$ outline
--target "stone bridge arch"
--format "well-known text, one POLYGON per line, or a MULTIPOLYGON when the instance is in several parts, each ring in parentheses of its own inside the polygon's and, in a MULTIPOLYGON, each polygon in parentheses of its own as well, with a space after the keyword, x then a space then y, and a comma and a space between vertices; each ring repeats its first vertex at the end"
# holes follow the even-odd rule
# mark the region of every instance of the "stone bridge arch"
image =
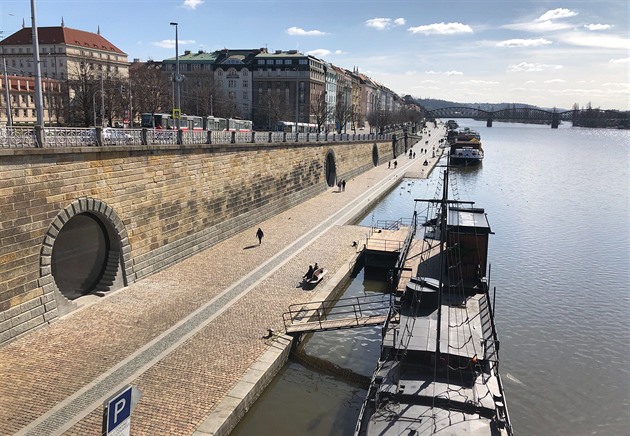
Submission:
POLYGON ((70 312, 79 306, 74 300, 89 294, 101 296, 106 292, 122 288, 135 278, 131 256, 131 248, 125 226, 113 208, 101 200, 88 197, 83 197, 76 200, 59 212, 47 230, 40 252, 40 272, 39 285, 44 288, 45 293, 52 291, 59 316, 70 312))

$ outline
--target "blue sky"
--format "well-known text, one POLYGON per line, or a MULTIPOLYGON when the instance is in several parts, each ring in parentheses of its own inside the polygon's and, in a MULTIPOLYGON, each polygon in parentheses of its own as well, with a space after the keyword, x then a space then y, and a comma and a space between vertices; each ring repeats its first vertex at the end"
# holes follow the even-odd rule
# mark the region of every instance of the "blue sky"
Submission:
MULTIPOLYGON (((175 56, 175 30, 170 21, 179 22, 179 51, 267 47, 270 51, 296 49, 348 69, 358 67, 360 71, 400 94, 465 102, 526 103, 549 107, 571 108, 574 103, 607 109, 630 109, 630 69, 629 0, 585 0, 563 1, 529 0, 432 1, 420 0, 288 0, 278 1, 256 0, 119 0, 80 0, 70 1, 36 0, 37 26, 58 26, 63 18, 66 26, 93 32, 100 26, 101 34, 133 58, 160 60, 175 56)), ((23 19, 30 28, 30 2, 26 0, 1 0, 0 5, 0 29, 4 38, 21 27, 23 19)))

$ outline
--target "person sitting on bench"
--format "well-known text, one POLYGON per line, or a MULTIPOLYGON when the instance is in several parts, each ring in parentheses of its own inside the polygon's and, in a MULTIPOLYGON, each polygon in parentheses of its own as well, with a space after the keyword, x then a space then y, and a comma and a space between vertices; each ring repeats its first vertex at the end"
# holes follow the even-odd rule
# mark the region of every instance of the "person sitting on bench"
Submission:
POLYGON ((313 275, 313 274, 315 270, 312 265, 309 265, 309 268, 305 275, 302 277, 307 281, 312 279, 313 275))

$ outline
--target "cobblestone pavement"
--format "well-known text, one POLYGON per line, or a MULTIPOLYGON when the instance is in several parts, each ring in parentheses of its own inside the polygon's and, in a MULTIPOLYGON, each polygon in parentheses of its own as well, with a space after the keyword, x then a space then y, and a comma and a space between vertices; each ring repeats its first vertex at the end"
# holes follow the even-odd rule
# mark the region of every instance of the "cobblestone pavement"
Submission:
MULTIPOLYGON (((142 397, 133 413, 132 435, 191 435, 270 345, 262 337, 269 328, 283 332, 282 314, 290 305, 310 301, 315 294, 297 287, 307 265, 317 262, 329 270, 324 283, 338 271, 349 268, 356 252, 351 243, 365 238, 366 228, 345 224, 390 188, 407 172, 426 173, 430 167, 421 166, 426 157, 416 145, 417 159, 398 158, 398 169, 389 169, 383 164, 349 181, 343 193, 333 188, 295 208, 282 213, 260 224, 266 235, 259 246, 253 228, 108 296, 95 304, 83 308, 0 348, 0 435, 14 434, 48 435, 52 434, 93 435, 100 433, 103 402, 123 386, 132 383, 142 391, 142 397)), ((442 136, 435 132, 433 143, 442 136)))

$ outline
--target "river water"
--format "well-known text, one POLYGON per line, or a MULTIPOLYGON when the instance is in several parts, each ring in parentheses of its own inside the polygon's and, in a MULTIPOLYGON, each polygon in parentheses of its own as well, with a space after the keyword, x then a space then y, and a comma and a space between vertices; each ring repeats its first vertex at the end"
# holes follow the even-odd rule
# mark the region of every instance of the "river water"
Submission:
MULTIPOLYGON (((495 123, 492 129, 474 120, 457 120, 463 125, 480 131, 485 152, 483 167, 455 170, 460 200, 470 200, 486 210, 494 234, 490 241, 491 286, 497 288, 496 320, 501 346, 501 372, 512 422, 516 435, 630 435, 630 209, 629 204, 630 132, 621 130, 583 129, 563 125, 557 130, 548 126, 495 123)), ((232 433, 237 436, 262 435, 351 435, 366 391, 352 382, 290 361, 232 433)), ((380 350, 380 328, 316 333, 307 341, 305 352, 370 377, 380 350)), ((360 221, 368 226, 375 220, 411 217, 415 198, 432 198, 436 193, 437 171, 427 180, 405 180, 360 221)), ((347 288, 345 296, 362 295, 384 289, 380 282, 366 281, 361 273, 347 288)))

